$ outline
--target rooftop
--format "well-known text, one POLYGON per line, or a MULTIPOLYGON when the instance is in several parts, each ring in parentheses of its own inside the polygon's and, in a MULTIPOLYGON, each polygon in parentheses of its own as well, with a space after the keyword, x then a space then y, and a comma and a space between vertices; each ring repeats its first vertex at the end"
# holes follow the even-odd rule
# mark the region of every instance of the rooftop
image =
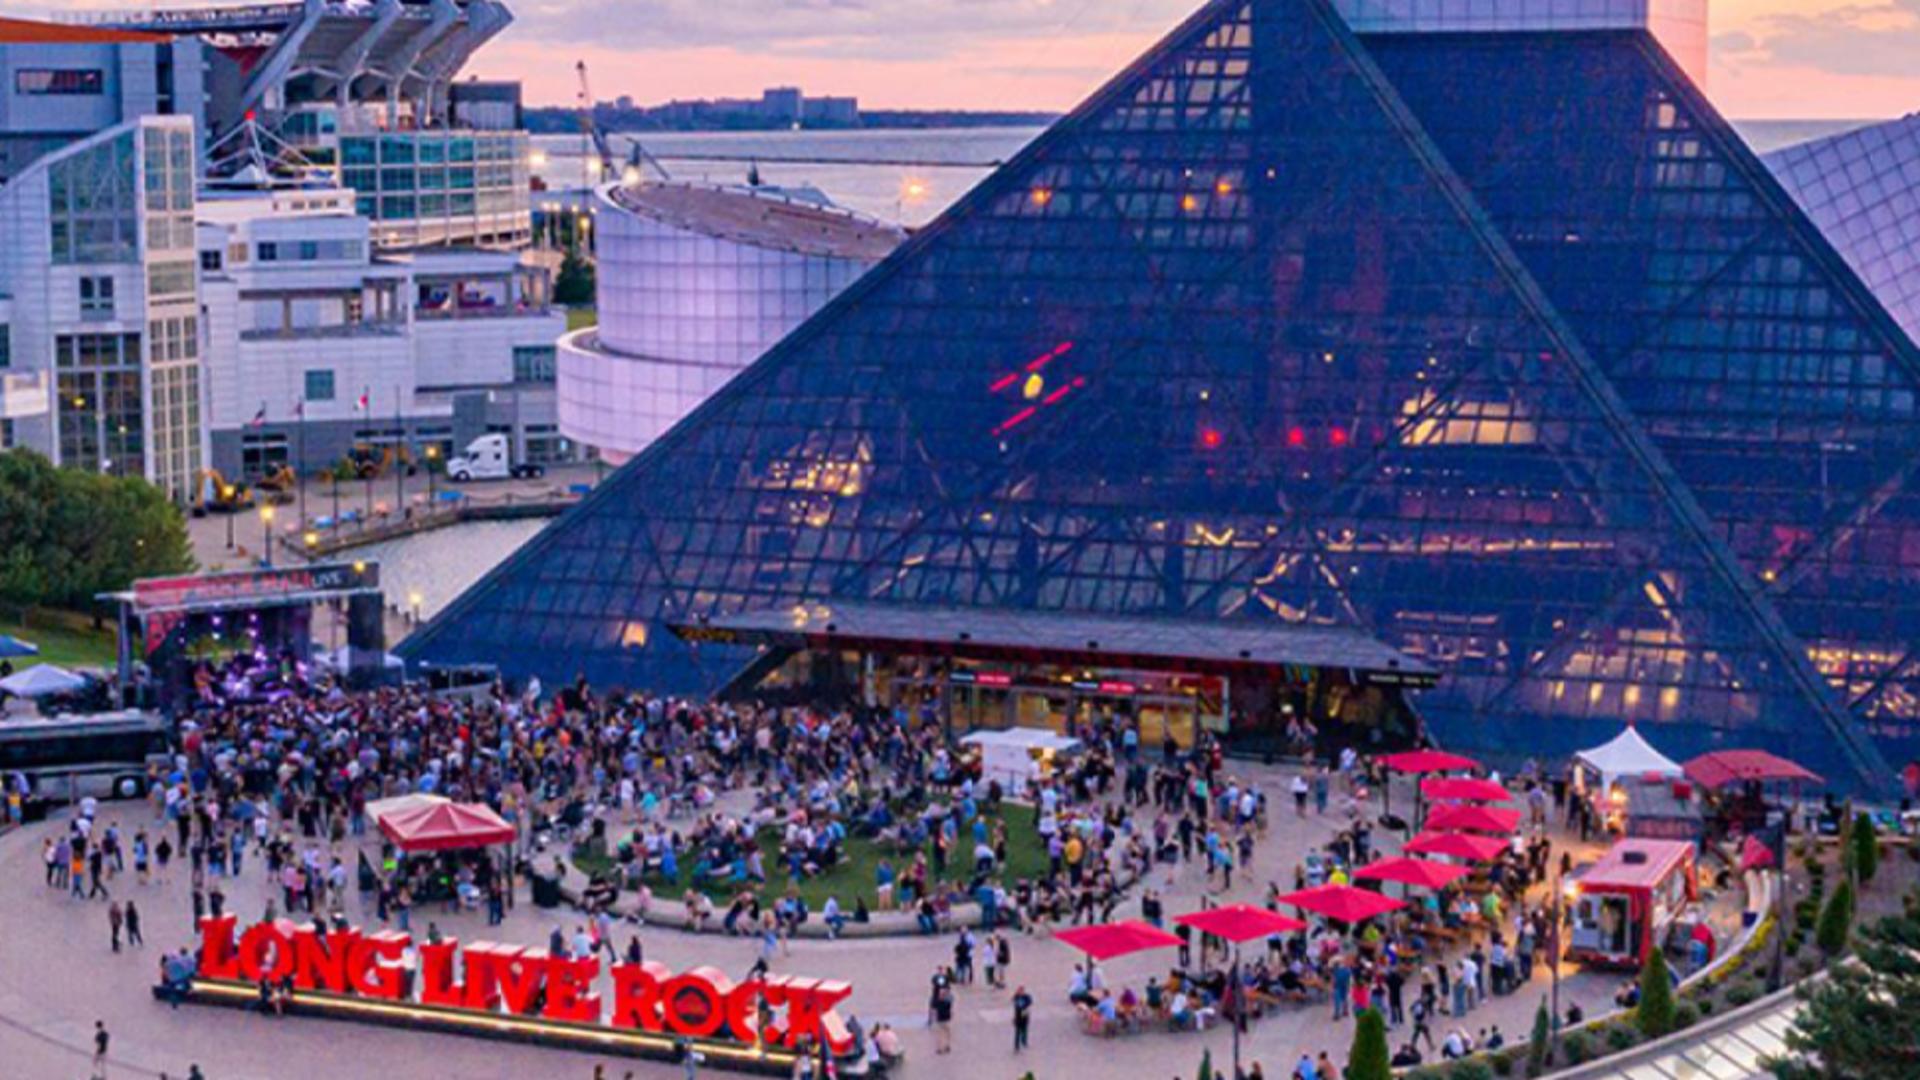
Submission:
POLYGON ((824 207, 743 188, 673 183, 643 183, 614 186, 607 190, 607 198, 616 205, 669 226, 753 246, 803 254, 875 262, 884 259, 905 237, 899 228, 840 209, 824 207))
POLYGON ((161 44, 172 40, 168 35, 129 30, 44 22, 14 18, 0 17, 0 44, 161 44))
POLYGON ((1267 623, 884 604, 832 602, 800 604, 728 615, 672 627, 683 639, 836 648, 913 645, 923 652, 990 658, 1032 653, 1071 654, 1082 661, 1114 666, 1278 667, 1288 665, 1407 677, 1408 683, 1421 684, 1437 670, 1360 632, 1346 628, 1267 623))

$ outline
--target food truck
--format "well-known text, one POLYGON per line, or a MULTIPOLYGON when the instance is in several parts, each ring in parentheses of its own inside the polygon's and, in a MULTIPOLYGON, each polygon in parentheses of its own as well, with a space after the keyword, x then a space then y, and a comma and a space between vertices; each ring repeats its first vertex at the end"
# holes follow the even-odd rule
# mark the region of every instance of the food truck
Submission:
POLYGON ((1569 886, 1571 914, 1568 958, 1605 967, 1639 968, 1675 922, 1697 898, 1696 848, 1691 842, 1648 838, 1629 838, 1620 840, 1605 856, 1576 876, 1569 886))

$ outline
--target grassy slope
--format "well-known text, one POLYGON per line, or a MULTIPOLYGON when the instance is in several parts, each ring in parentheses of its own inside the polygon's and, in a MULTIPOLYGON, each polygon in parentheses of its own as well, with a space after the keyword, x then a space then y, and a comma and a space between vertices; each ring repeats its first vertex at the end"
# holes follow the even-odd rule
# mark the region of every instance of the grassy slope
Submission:
POLYGON ((105 622, 100 630, 93 630, 90 617, 66 611, 36 610, 29 615, 24 624, 11 619, 0 620, 0 632, 31 642, 42 650, 37 656, 14 658, 11 662, 17 671, 41 663, 52 663, 70 669, 77 667, 103 667, 111 669, 116 663, 116 636, 111 622, 105 622))

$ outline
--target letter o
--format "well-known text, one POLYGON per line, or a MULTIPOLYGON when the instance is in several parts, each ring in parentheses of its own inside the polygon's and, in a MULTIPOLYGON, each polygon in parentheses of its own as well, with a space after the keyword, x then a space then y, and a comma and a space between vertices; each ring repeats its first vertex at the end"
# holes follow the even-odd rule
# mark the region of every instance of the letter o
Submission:
POLYGON ((727 1021, 726 1000, 707 979, 696 973, 688 972, 670 979, 661 988, 660 999, 663 1015, 668 1026, 676 1032, 687 1036, 703 1038, 714 1036, 727 1021))
POLYGON ((241 937, 238 951, 240 968, 249 980, 255 982, 266 981, 276 983, 292 971, 293 963, 291 943, 272 923, 262 922, 248 929, 241 937), (274 955, 271 968, 263 968, 264 956, 269 947, 274 955))

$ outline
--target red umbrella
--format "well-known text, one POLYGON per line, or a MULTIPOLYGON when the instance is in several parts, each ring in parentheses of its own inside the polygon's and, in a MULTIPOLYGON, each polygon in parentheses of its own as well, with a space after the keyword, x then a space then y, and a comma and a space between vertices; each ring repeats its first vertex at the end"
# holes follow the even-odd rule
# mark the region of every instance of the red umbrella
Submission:
POLYGON ((1420 790, 1428 799, 1439 801, 1443 800, 1501 803, 1510 802, 1513 796, 1505 787, 1490 780, 1464 777, 1436 777, 1422 780, 1420 790))
POLYGON ((1390 881, 1431 889, 1438 889, 1472 872, 1467 867, 1407 857, 1398 857, 1381 860, 1361 868, 1352 875, 1357 880, 1375 880, 1390 881))
POLYGON ((1144 950, 1179 946, 1181 939, 1137 919, 1113 923, 1072 928, 1058 931, 1053 935, 1056 939, 1084 953, 1096 961, 1102 961, 1144 950))
POLYGON ((1426 819, 1425 828, 1430 831, 1458 831, 1481 832, 1509 835, 1515 831, 1519 824, 1520 812, 1516 810, 1493 808, 1475 805, 1453 805, 1435 809, 1426 819))
POLYGON ((1403 901, 1395 900, 1378 893, 1343 885, 1330 884, 1282 895, 1277 902, 1317 913, 1340 922, 1356 923, 1405 906, 1403 901))
POLYGON ((1424 832, 1403 846, 1403 852, 1410 854, 1441 855, 1477 861, 1492 861, 1509 848, 1506 842, 1492 838, 1460 833, 1424 832))
POLYGON ((1756 836, 1748 834, 1743 842, 1740 860, 1740 868, 1743 872, 1751 870, 1768 868, 1773 865, 1774 860, 1772 850, 1756 836))
POLYGON ((1425 749, 1386 755, 1379 759, 1380 765, 1392 771, 1406 773, 1446 772, 1478 768, 1480 763, 1470 758, 1433 749, 1425 749))
POLYGON ((1731 750, 1708 753, 1683 764, 1684 774, 1707 789, 1718 789, 1742 782, 1797 781, 1822 782, 1822 777, 1793 762, 1761 750, 1731 750))
POLYGON ((438 801, 404 808, 394 812, 375 815, 380 829, 402 849, 408 851, 431 851, 475 848, 510 843, 515 839, 515 829, 486 805, 438 801))
POLYGON ((1244 904, 1235 904, 1173 917, 1173 921, 1229 941, 1240 942, 1306 929, 1306 922, 1261 908, 1244 904))

